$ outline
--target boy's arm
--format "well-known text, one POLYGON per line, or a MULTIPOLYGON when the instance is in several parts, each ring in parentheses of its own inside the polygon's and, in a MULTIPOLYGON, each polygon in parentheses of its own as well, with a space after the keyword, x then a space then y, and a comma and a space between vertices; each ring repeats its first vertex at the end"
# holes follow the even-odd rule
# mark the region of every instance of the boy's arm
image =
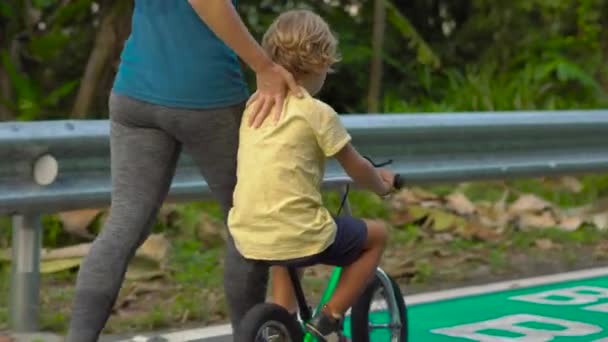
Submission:
POLYGON ((366 159, 362 157, 354 147, 349 142, 334 156, 338 161, 347 173, 353 180, 357 184, 381 196, 385 195, 391 192, 393 185, 394 175, 391 171, 376 168, 366 159))

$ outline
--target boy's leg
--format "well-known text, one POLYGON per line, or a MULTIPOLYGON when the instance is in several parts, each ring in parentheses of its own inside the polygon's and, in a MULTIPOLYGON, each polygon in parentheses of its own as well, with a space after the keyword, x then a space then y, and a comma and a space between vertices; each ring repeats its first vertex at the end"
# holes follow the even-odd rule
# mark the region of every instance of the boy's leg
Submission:
POLYGON ((387 233, 384 225, 381 221, 361 220, 353 218, 337 218, 338 230, 334 244, 325 252, 320 255, 320 262, 336 265, 343 267, 340 279, 332 296, 319 313, 307 325, 311 332, 320 337, 328 335, 336 331, 339 322, 348 308, 352 306, 368 284, 372 277, 380 261, 387 238, 387 233))
MULTIPOLYGON (((271 266, 272 294, 273 302, 284 307, 292 314, 298 312, 298 306, 293 285, 287 267, 281 266, 271 266)), ((297 275, 301 278, 304 269, 300 268, 297 275)))
POLYGON ((327 305, 333 315, 341 317, 354 303, 358 297, 363 291, 373 276, 383 253, 387 238, 387 232, 384 223, 378 221, 368 220, 364 220, 367 227, 367 237, 364 248, 358 259, 351 264, 343 268, 339 282, 332 297, 328 302, 327 305))

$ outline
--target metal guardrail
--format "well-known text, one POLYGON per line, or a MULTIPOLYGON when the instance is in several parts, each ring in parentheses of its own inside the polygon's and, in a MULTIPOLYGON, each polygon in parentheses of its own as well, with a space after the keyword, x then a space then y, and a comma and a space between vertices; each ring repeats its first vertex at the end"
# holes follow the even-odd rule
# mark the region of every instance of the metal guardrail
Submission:
MULTIPOLYGON (((562 111, 428 114, 346 115, 342 120, 353 137, 353 142, 360 152, 377 160, 394 159, 391 168, 404 175, 408 183, 412 184, 567 174, 608 170, 608 110, 592 111, 562 111)), ((21 123, 0 123, 0 215, 13 215, 13 245, 10 311, 11 327, 17 331, 35 331, 37 327, 39 280, 40 214, 83 208, 108 206, 110 200, 109 125, 107 121, 48 121, 21 123), (50 184, 42 185, 34 180, 44 156, 52 156, 45 161, 57 161, 58 172, 50 184)), ((193 201, 208 195, 208 189, 190 158, 186 154, 179 160, 178 169, 171 188, 168 201, 193 201)), ((335 162, 330 162, 327 167, 325 186, 341 185, 348 179, 335 162)))

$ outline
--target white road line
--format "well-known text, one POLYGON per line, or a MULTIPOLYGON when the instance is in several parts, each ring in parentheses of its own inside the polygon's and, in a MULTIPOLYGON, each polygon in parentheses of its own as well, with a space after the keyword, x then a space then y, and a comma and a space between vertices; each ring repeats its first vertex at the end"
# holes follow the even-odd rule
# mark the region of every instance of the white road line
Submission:
POLYGON ((508 281, 499 282, 483 285, 466 287, 440 291, 436 292, 424 293, 405 297, 406 303, 411 305, 434 302, 444 300, 457 298, 467 296, 478 295, 521 288, 523 288, 575 280, 580 280, 608 275, 608 267, 590 269, 537 277, 508 281))
MULTIPOLYGON (((499 282, 483 285, 466 287, 419 294, 404 297, 407 305, 415 305, 469 296, 485 294, 515 289, 549 284, 604 276, 608 275, 608 267, 590 269, 552 275, 499 282)), ((190 340, 228 336, 232 334, 232 330, 229 324, 221 325, 203 328, 179 331, 163 334, 158 336, 170 342, 185 342, 190 340)), ((149 339, 143 336, 137 336, 131 339, 119 342, 147 342, 149 339)))

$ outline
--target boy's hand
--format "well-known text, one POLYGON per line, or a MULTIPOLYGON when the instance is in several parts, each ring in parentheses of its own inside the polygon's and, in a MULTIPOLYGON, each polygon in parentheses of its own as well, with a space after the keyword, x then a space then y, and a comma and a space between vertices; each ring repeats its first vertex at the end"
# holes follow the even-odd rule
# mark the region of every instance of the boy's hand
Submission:
POLYGON ((380 196, 384 196, 389 194, 394 190, 393 188, 395 176, 395 173, 387 169, 377 169, 378 172, 383 182, 384 187, 384 191, 381 193, 379 193, 380 196))
POLYGON ((272 109, 273 119, 276 124, 283 108, 284 99, 288 90, 290 90, 298 96, 302 96, 301 91, 291 73, 278 64, 273 63, 265 66, 256 72, 257 89, 247 102, 246 106, 253 105, 249 121, 249 127, 259 128, 272 109))

